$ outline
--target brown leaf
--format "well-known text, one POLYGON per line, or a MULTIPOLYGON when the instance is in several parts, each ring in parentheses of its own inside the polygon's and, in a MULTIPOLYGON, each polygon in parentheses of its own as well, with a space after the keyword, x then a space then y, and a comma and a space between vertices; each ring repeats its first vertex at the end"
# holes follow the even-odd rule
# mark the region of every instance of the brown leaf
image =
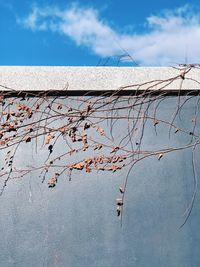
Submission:
POLYGON ((49 143, 51 139, 49 135, 46 135, 45 140, 45 144, 49 144, 49 143))
POLYGON ((92 103, 88 103, 86 110, 86 111, 88 114, 91 109, 91 105, 90 104, 92 103))
POLYGON ((65 133, 65 127, 62 127, 58 130, 63 134, 65 133))
POLYGON ((124 188, 120 186, 119 189, 120 193, 123 194, 124 194, 124 188))
POLYGON ((45 137, 45 142, 44 140, 45 144, 49 144, 51 140, 55 137, 53 134, 54 133, 48 133, 45 137))
POLYGON ((27 143, 31 141, 31 137, 29 135, 25 140, 26 144, 27 143))
POLYGON ((90 124, 89 124, 86 122, 84 126, 84 130, 89 129, 90 128, 90 124))
POLYGON ((194 125, 196 122, 196 118, 192 118, 191 121, 194 125))
POLYGON ((118 206, 122 206, 123 205, 123 201, 122 198, 118 198, 117 197, 116 202, 118 206))
POLYGON ((118 218, 119 217, 121 213, 121 207, 119 206, 118 205, 116 210, 117 214, 118 218))
POLYGON ((6 141, 4 140, 0 140, 0 145, 2 145, 2 146, 6 144, 6 141))
POLYGON ((115 147, 114 147, 112 151, 109 153, 113 153, 119 150, 119 147, 117 146, 115 147))
POLYGON ((83 131, 81 135, 82 139, 83 140, 87 139, 87 134, 84 130, 84 133, 83 131))
POLYGON ((159 122, 158 120, 154 120, 154 126, 155 126, 160 123, 159 122))
POLYGON ((18 104, 20 105, 17 105, 17 108, 19 111, 22 110, 22 105, 18 104))
POLYGON ((85 163, 81 162, 73 165, 72 166, 73 169, 82 170, 84 168, 84 164, 85 163))
POLYGON ((29 125, 25 128, 31 132, 33 131, 33 125, 29 125))
POLYGON ((91 158, 89 158, 85 160, 86 163, 90 165, 94 162, 93 161, 91 158))
POLYGON ((86 170, 86 172, 90 173, 91 171, 91 169, 88 164, 87 164, 85 168, 86 170))
POLYGON ((57 178, 53 177, 54 178, 50 178, 48 181, 48 186, 51 187, 55 187, 55 186, 57 182, 57 178))
POLYGON ((114 172, 117 170, 122 168, 124 166, 120 165, 114 165, 114 163, 111 167, 111 170, 114 172))
POLYGON ((86 151, 89 147, 87 143, 85 145, 84 143, 83 150, 84 151, 86 151))
POLYGON ((98 150, 96 149, 100 150, 103 146, 102 144, 97 144, 94 148, 94 150, 98 150))
POLYGON ((112 158, 112 163, 121 162, 123 161, 123 158, 119 156, 116 156, 112 158))
POLYGON ((102 136, 105 134, 103 129, 98 127, 97 126, 96 131, 102 136))

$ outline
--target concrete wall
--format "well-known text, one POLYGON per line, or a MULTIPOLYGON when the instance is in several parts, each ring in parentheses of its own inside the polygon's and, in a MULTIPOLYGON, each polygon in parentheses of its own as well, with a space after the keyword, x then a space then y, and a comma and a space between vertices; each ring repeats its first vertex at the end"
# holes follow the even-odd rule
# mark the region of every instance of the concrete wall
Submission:
MULTIPOLYGON (((149 267, 196 267, 200 266, 199 246, 200 242, 200 201, 198 192, 194 207, 188 221, 184 227, 179 229, 184 219, 183 214, 191 199, 193 188, 193 179, 191 161, 191 150, 163 157, 159 162, 157 158, 152 158, 136 166, 130 174, 124 214, 123 227, 120 226, 120 222, 115 213, 115 199, 118 195, 118 188, 127 173, 125 169, 115 173, 97 172, 89 174, 76 172, 69 183, 67 176, 61 177, 57 186, 50 190, 46 183, 42 183, 38 173, 33 173, 22 179, 10 180, 0 200, 0 227, 1 231, 0 246, 0 266, 5 267, 55 267, 149 267)), ((0 67, 0 84, 19 90, 62 89, 68 82, 70 90, 100 90, 115 89, 123 85, 158 77, 167 77, 177 70, 165 68, 161 69, 155 68, 146 69, 134 68, 100 68, 32 67, 0 67)), ((187 137, 183 134, 174 135, 169 139, 165 127, 159 125, 156 133, 151 125, 147 125, 143 145, 143 149, 159 148, 163 142, 168 146, 184 144, 191 141, 191 137, 187 137)), ((21 148, 17 156, 17 164, 22 167, 26 165, 41 162, 44 158, 46 152, 35 153, 35 147, 31 142, 21 148)), ((186 129, 190 128, 190 120, 194 113, 198 98, 194 97, 183 110, 182 117, 177 119, 176 124, 186 129)), ((162 102, 158 111, 161 118, 170 118, 173 114, 177 101, 175 96, 162 102)), ((118 122, 118 129, 114 134, 120 138, 128 128, 123 122, 118 122)), ((200 152, 197 148, 196 155, 196 163, 200 160, 200 152)), ((195 132, 200 132, 200 122, 198 121, 195 132)), ((60 143, 57 150, 62 151, 63 147, 60 143)), ((0 161, 1 167, 4 163, 2 157, 0 161)), ((198 177, 200 173, 197 167, 198 177)))

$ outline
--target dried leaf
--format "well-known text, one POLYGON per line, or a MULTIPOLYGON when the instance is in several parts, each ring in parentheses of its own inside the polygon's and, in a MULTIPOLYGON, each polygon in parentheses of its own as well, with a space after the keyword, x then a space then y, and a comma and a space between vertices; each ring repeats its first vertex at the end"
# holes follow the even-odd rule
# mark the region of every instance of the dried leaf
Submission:
POLYGON ((47 134, 45 138, 45 144, 49 144, 49 143, 51 139, 49 134, 47 134))
POLYGON ((112 163, 121 162, 123 161, 123 158, 120 156, 116 156, 112 158, 112 163))
POLYGON ((91 158, 89 158, 85 160, 86 163, 90 165, 94 162, 93 161, 91 158))
POLYGON ((122 206, 123 205, 123 201, 122 198, 118 198, 117 197, 116 202, 118 206, 122 206))
POLYGON ((74 169, 81 170, 83 169, 85 164, 82 162, 72 165, 73 170, 74 169))
POLYGON ((84 151, 86 151, 89 147, 90 146, 86 143, 85 145, 84 143, 83 150, 84 151))
POLYGON ((4 140, 0 140, 0 145, 2 146, 6 144, 6 141, 4 140))
POLYGON ((88 114, 91 109, 91 103, 88 103, 86 110, 86 111, 88 114))
POLYGON ((119 189, 120 193, 123 194, 124 194, 124 188, 120 186, 119 189))
POLYGON ((94 148, 94 150, 98 150, 96 149, 100 150, 103 146, 102 144, 97 144, 94 148))
POLYGON ((118 218, 119 217, 121 213, 121 207, 119 206, 118 205, 116 210, 117 214, 118 218))
POLYGON ((51 140, 55 137, 53 134, 54 133, 48 133, 45 137, 45 142, 44 140, 45 144, 49 144, 51 140))
POLYGON ((111 169, 114 173, 115 171, 122 168, 124 166, 120 165, 112 165, 111 168, 111 169))
POLYGON ((9 125, 8 132, 16 131, 15 132, 17 131, 14 125, 9 125))
POLYGON ((89 129, 90 128, 90 124, 88 124, 87 121, 84 125, 84 130, 89 129))
POLYGON ((61 110, 62 109, 62 105, 60 103, 57 107, 58 110, 61 110))
POLYGON ((91 169, 88 164, 87 164, 85 168, 86 170, 86 172, 90 173, 91 171, 91 169))
POLYGON ((96 131, 102 136, 105 134, 103 129, 98 127, 97 126, 96 131))
POLYGON ((49 145, 48 149, 50 154, 53 152, 53 145, 49 145))
POLYGON ((57 182, 57 178, 53 177, 54 178, 50 178, 48 181, 48 186, 51 187, 55 187, 55 186, 57 182))
POLYGON ((196 118, 192 118, 191 121, 194 125, 196 122, 196 118))
POLYGON ((63 134, 65 133, 65 127, 62 127, 58 130, 63 134))
POLYGON ((31 141, 31 137, 29 135, 25 140, 26 144, 27 143, 31 141))
POLYGON ((159 122, 158 120, 154 120, 154 126, 155 126, 160 123, 159 122))
POLYGON ((115 147, 114 147, 112 151, 109 153, 113 153, 119 150, 119 147, 117 146, 115 147))
POLYGON ((29 131, 32 132, 33 130, 33 125, 29 125, 25 128, 29 131))

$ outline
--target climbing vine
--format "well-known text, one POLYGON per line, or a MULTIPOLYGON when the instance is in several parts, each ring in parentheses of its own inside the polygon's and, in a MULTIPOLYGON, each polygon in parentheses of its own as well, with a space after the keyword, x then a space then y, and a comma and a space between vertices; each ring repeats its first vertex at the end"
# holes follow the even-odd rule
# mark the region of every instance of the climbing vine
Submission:
POLYGON ((42 184, 46 183, 49 188, 54 188, 62 177, 66 176, 71 180, 75 172, 85 173, 89 174, 95 172, 109 172, 114 173, 126 168, 126 173, 123 184, 119 184, 119 195, 116 200, 116 213, 122 220, 125 201, 125 195, 131 172, 136 164, 150 157, 154 157, 159 161, 168 154, 179 151, 188 150, 192 153, 192 165, 194 181, 194 189, 191 201, 185 213, 184 225, 190 215, 195 200, 197 189, 197 178, 195 162, 195 151, 200 142, 199 123, 199 105, 200 99, 198 90, 182 90, 182 86, 185 80, 193 80, 198 86, 199 82, 189 77, 192 69, 199 69, 199 65, 180 65, 178 74, 165 80, 152 80, 139 84, 128 85, 111 92, 88 92, 80 96, 73 96, 67 89, 63 91, 27 92, 16 91, 1 85, 0 104, 1 111, 0 132, 1 167, 0 173, 1 183, 0 196, 4 192, 11 179, 21 179, 33 172, 39 171, 42 184), (164 142, 158 147, 154 146, 150 149, 145 149, 143 142, 150 128, 154 129, 156 139, 159 134, 159 127, 164 127, 169 139, 174 135, 184 135, 185 141, 180 145, 168 145, 164 142), (187 123, 187 128, 178 125, 178 120, 184 119, 182 113, 188 103, 192 103, 194 112, 187 123), (159 112, 163 102, 176 101, 170 116, 165 116, 159 112), (19 167, 19 157, 23 155, 21 151, 30 151, 35 150, 36 159, 32 162, 24 157, 24 165, 19 167), (170 92, 165 89, 180 80, 180 86, 176 91, 170 92), (39 154, 43 161, 37 159, 39 154))

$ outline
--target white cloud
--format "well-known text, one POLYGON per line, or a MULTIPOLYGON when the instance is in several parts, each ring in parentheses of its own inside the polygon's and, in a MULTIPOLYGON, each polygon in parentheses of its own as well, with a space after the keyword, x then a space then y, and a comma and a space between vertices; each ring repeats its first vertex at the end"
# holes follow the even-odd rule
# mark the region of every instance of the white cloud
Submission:
POLYGON ((90 8, 82 8, 76 5, 74 5, 67 9, 62 10, 57 7, 40 8, 34 5, 30 14, 23 19, 17 21, 33 31, 41 31, 48 30, 60 33, 75 41, 76 45, 82 45, 88 47, 91 51, 97 55, 104 57, 123 54, 122 49, 126 51, 137 61, 142 65, 168 65, 176 63, 184 63, 186 55, 189 63, 200 62, 200 12, 193 10, 188 4, 173 11, 165 11, 158 15, 151 15, 146 20, 146 29, 145 33, 139 33, 133 32, 132 34, 120 33, 116 31, 107 23, 100 19, 97 10, 90 8))

